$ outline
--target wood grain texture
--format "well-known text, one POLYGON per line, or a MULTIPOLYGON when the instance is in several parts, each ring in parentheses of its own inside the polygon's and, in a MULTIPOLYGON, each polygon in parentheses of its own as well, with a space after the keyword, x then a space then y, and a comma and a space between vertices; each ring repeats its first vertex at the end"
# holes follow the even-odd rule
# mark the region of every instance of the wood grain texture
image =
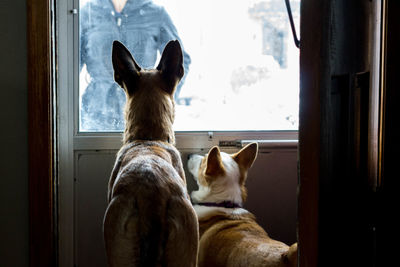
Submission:
POLYGON ((377 258, 378 266, 392 266, 396 265, 396 258, 392 257, 398 253, 397 249, 396 240, 393 236, 397 236, 399 232, 398 227, 400 223, 398 216, 393 216, 393 212, 398 210, 399 188, 399 164, 400 136, 398 128, 399 124, 399 106, 400 92, 399 88, 400 36, 400 23, 399 19, 400 5, 400 1, 392 0, 386 0, 386 21, 385 50, 384 49, 385 56, 383 64, 385 77, 383 91, 383 108, 384 112, 382 117, 383 121, 382 137, 383 139, 382 156, 379 161, 382 167, 382 176, 380 181, 378 181, 378 191, 379 195, 377 223, 377 258))
POLYGON ((300 90, 299 131, 299 174, 300 178, 299 185, 298 208, 298 228, 299 250, 299 266, 316 267, 318 262, 318 223, 319 209, 318 211, 320 162, 321 122, 320 89, 323 79, 321 72, 323 61, 322 62, 323 48, 322 44, 324 32, 324 20, 323 15, 324 1, 312 0, 304 0, 301 4, 301 18, 300 67, 300 90))
POLYGON ((29 243, 30 251, 30 266, 54 266, 56 262, 54 226, 54 218, 53 177, 54 173, 53 168, 53 146, 52 91, 51 44, 50 5, 50 1, 46 0, 27 0, 27 13, 28 67, 28 107, 29 159, 29 191, 30 239, 29 243))
POLYGON ((366 172, 368 121, 369 57, 370 23, 371 2, 359 0, 350 2, 344 0, 328 1, 304 0, 301 5, 300 90, 299 157, 299 168, 300 174, 298 222, 300 266, 358 266, 371 266, 367 263, 373 254, 373 239, 370 224, 370 215, 371 199, 367 185, 366 172), (332 257, 332 253, 339 249, 340 257, 332 257), (361 254, 367 254, 360 258, 352 256, 361 254), (348 259, 345 264, 341 257, 348 259), (344 241, 338 237, 344 237, 344 241))

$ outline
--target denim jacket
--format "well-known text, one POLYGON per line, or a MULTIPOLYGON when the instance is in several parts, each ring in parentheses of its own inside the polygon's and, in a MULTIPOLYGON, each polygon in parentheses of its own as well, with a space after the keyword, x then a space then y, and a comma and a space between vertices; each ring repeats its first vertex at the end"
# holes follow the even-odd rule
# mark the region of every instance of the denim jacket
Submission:
MULTIPOLYGON (((83 130, 123 130, 124 124, 122 112, 125 102, 125 96, 123 91, 118 87, 113 78, 113 71, 111 58, 112 44, 113 40, 119 40, 128 48, 139 65, 144 68, 153 68, 157 59, 157 53, 161 54, 166 43, 171 40, 179 40, 182 44, 172 20, 163 7, 156 5, 150 0, 128 0, 121 13, 116 12, 111 0, 91 0, 80 9, 80 69, 86 64, 87 70, 90 76, 90 82, 83 94, 81 105, 81 126, 83 130)), ((179 95, 180 88, 189 69, 190 59, 189 55, 183 50, 185 75, 179 85, 175 94, 176 99, 179 95)))

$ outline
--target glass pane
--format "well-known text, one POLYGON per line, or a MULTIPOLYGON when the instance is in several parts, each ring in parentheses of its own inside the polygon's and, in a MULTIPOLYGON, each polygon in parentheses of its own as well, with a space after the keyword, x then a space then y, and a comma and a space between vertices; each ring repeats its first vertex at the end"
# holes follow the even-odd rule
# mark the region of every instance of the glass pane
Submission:
MULTIPOLYGON (((125 99, 124 92, 114 83, 111 61, 111 46, 113 40, 119 40, 126 45, 140 65, 145 68, 152 68, 157 64, 164 46, 171 39, 180 39, 184 52, 185 75, 175 95, 176 104, 176 118, 174 126, 176 131, 190 131, 209 130, 213 131, 238 130, 298 130, 299 58, 299 51, 294 44, 284 0, 243 0, 239 1, 223 0, 80 0, 80 131, 120 131, 124 129, 123 110, 125 99)), ((300 0, 290 0, 297 31, 299 28, 300 0)))

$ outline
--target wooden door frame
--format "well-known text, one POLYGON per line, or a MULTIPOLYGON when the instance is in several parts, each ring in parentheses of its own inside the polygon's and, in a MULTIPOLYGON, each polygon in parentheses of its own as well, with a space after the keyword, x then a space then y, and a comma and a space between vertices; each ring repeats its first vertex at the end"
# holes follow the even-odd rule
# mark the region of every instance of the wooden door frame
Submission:
POLYGON ((325 20, 323 11, 326 1, 313 0, 303 1, 301 2, 300 33, 301 38, 300 47, 300 94, 299 117, 299 141, 298 145, 299 165, 299 184, 298 207, 298 232, 299 266, 315 267, 318 266, 318 250, 319 186, 321 142, 321 105, 320 107, 321 92, 320 88, 322 87, 325 79, 320 71, 324 63, 322 56, 328 52, 321 50, 327 46, 323 46, 325 28, 324 24, 325 20))
POLYGON ((397 210, 399 181, 398 176, 398 156, 400 148, 400 142, 398 128, 398 120, 399 109, 398 100, 400 97, 400 93, 398 89, 398 64, 400 60, 400 54, 399 50, 400 40, 400 24, 398 19, 398 15, 400 11, 400 2, 393 0, 385 0, 386 16, 384 53, 383 68, 383 77, 384 75, 382 98, 382 153, 380 161, 381 167, 381 176, 379 182, 380 186, 379 191, 379 206, 377 224, 377 257, 379 266, 387 266, 394 265, 395 260, 391 256, 398 252, 392 242, 387 242, 387 240, 392 240, 394 235, 398 233, 398 226, 400 222, 397 216, 393 216, 393 210, 397 210))
MULTIPOLYGON (((352 105, 350 110, 342 110, 344 117, 334 118, 338 121, 347 123, 340 134, 332 135, 334 122, 331 116, 334 108, 342 105, 332 101, 334 92, 330 91, 336 79, 347 76, 358 83, 367 80, 371 66, 364 50, 368 52, 368 35, 371 31, 361 14, 373 11, 372 1, 334 1, 302 0, 301 5, 300 81, 299 164, 298 233, 300 266, 314 267, 339 262, 327 252, 336 250, 340 241, 329 239, 333 234, 327 233, 332 229, 332 233, 342 233, 348 244, 361 243, 356 247, 340 246, 340 255, 346 259, 346 255, 365 254, 361 260, 366 261, 376 261, 375 253, 378 245, 378 254, 389 255, 384 247, 382 232, 395 229, 383 226, 383 220, 376 216, 377 203, 375 190, 380 184, 378 166, 385 162, 375 148, 380 146, 379 142, 365 142, 367 135, 373 131, 378 138, 382 133, 383 129, 377 129, 372 117, 365 119, 365 115, 372 109, 380 109, 381 103, 375 106, 368 105, 364 98, 367 86, 353 84, 348 98, 343 103, 352 105), (354 19, 357 24, 357 40, 352 40, 347 43, 340 43, 341 39, 350 35, 340 28, 340 35, 330 31, 335 30, 331 25, 350 25, 348 17, 342 16, 351 12, 355 13, 354 19), (338 159, 338 152, 344 152, 342 156, 350 159, 342 171, 349 174, 343 177, 347 184, 340 189, 338 179, 331 179, 330 172, 342 159, 338 159), (340 150, 334 149, 341 144, 336 137, 351 137, 349 146, 340 150), (341 225, 336 224, 337 220, 329 221, 331 217, 327 215, 327 211, 335 214, 337 218, 346 218, 346 222, 341 225), (345 57, 347 52, 360 52, 359 57, 353 57, 350 65, 345 57), (357 88, 363 92, 363 98, 357 96, 358 103, 350 101, 355 99, 355 92, 357 88), (337 198, 331 193, 324 195, 332 185, 341 199, 337 198), (340 15, 338 11, 345 10, 347 3, 353 3, 352 9, 348 9, 340 15), (354 110, 359 112, 357 116, 360 121, 350 119, 354 110), (376 243, 377 230, 380 243, 376 243), (375 229, 377 217, 379 230, 375 229), (355 9, 358 5, 364 9, 355 9), (375 127, 364 127, 368 124, 375 127), (339 21, 343 24, 333 24, 339 21), (354 231, 356 225, 359 231, 354 231)), ((388 54, 392 60, 392 98, 392 106, 385 105, 386 111, 391 110, 393 117, 397 108, 398 90, 393 89, 398 83, 397 70, 394 66, 398 63, 398 38, 393 38, 397 23, 396 16, 400 6, 393 0, 385 0, 392 3, 393 21, 394 25, 392 31, 392 54, 388 45, 388 54)), ((391 114, 385 114, 385 127, 389 126, 390 130, 383 138, 390 137, 393 151, 389 153, 395 160, 391 165, 397 169, 398 139, 393 128, 396 124, 391 114)), ((384 192, 386 201, 387 191, 399 187, 387 186, 384 192)), ((378 262, 390 258, 378 255, 378 262)))
MULTIPOLYGON (((51 6, 51 0, 27 0, 28 77, 29 147, 29 215, 30 231, 29 238, 30 266, 57 266, 57 241, 56 200, 54 196, 56 171, 54 159, 55 153, 53 101, 53 76, 51 6)), ((298 224, 299 230, 300 266, 317 266, 318 244, 318 211, 319 165, 314 163, 319 161, 320 147, 320 119, 306 120, 301 118, 314 117, 321 112, 319 102, 319 84, 322 80, 318 70, 323 63, 320 59, 323 51, 315 50, 315 44, 321 44, 323 37, 323 31, 324 19, 320 11, 323 7, 322 1, 314 0, 302 1, 301 12, 301 34, 302 38, 300 62, 301 92, 299 140, 299 155, 302 160, 300 164, 300 175, 299 208, 298 224), (305 30, 307 25, 313 25, 314 31, 305 30)))
POLYGON ((55 185, 54 151, 53 91, 52 70, 52 37, 50 13, 51 9, 50 0, 27 0, 27 30, 28 64, 28 108, 29 176, 29 258, 30 266, 56 266, 56 245, 55 201, 54 194, 55 185))

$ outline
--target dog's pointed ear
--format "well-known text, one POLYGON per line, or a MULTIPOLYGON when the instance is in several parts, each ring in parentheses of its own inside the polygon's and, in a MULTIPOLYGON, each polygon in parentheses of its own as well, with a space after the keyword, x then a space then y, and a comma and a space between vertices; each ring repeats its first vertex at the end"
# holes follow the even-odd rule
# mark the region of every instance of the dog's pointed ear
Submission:
POLYGON ((250 143, 238 152, 232 155, 232 158, 237 162, 239 166, 245 170, 248 170, 253 164, 257 156, 258 150, 258 144, 256 143, 250 143))
POLYGON ((215 147, 211 148, 207 156, 207 165, 205 171, 205 175, 213 177, 221 175, 225 173, 225 170, 223 165, 219 148, 217 146, 213 146, 215 147))
POLYGON ((161 59, 157 68, 162 74, 169 87, 165 89, 171 96, 174 92, 176 86, 183 76, 184 74, 183 59, 183 55, 182 51, 181 46, 178 40, 173 41, 169 41, 165 47, 162 53, 161 59))
POLYGON ((114 72, 114 80, 124 89, 129 93, 133 93, 135 87, 135 83, 139 77, 141 68, 136 62, 133 57, 129 51, 122 43, 118 41, 114 41, 112 48, 112 61, 114 72))

